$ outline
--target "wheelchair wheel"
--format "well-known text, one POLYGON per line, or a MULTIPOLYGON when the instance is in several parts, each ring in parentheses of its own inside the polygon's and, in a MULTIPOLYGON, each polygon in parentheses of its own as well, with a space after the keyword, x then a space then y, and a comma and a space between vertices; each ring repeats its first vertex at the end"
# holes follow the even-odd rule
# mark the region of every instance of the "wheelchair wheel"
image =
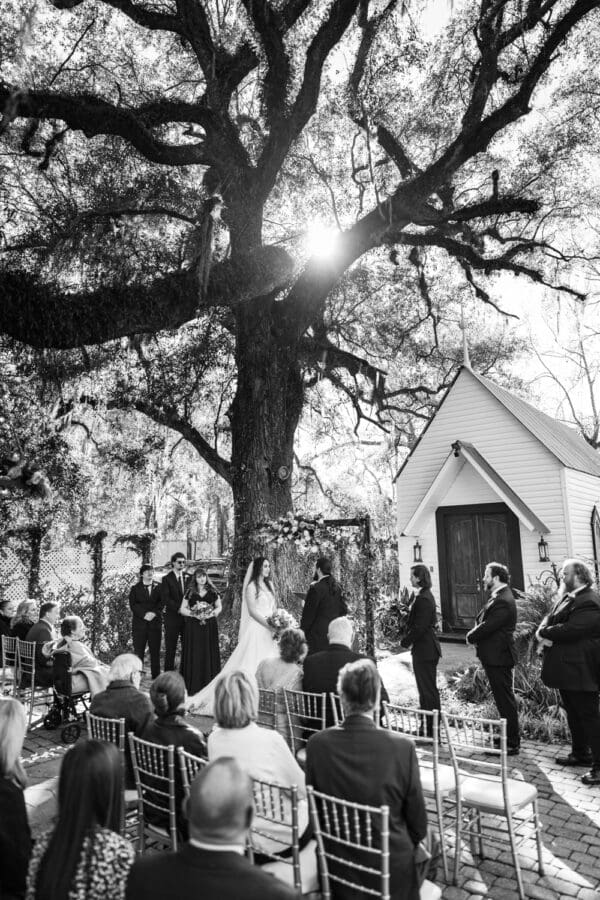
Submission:
POLYGON ((77 741, 81 733, 81 726, 77 722, 73 722, 63 728, 61 734, 61 740, 66 744, 71 744, 77 741))
POLYGON ((52 707, 44 718, 43 720, 43 724, 46 729, 51 730, 55 729, 61 724, 62 718, 61 711, 55 707, 52 707))

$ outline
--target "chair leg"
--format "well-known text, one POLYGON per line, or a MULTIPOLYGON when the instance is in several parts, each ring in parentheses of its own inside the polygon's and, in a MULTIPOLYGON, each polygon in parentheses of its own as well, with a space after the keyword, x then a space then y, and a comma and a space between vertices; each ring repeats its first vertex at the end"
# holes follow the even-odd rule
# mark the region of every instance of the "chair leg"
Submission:
POLYGON ((532 803, 533 808, 534 822, 536 838, 538 861, 538 872, 542 877, 544 874, 544 868, 542 854, 542 847, 541 830, 542 826, 539 818, 537 798, 532 803))
POLYGON ((438 793, 435 798, 438 822, 438 826, 444 878, 445 883, 448 883, 448 869, 444 827, 443 812, 443 801, 440 795, 438 793))
POLYGON ((462 808, 460 796, 458 796, 456 804, 456 815, 455 838, 455 852, 454 856, 453 885, 458 885, 458 875, 460 863, 461 841, 462 808))
POLYGON ((506 818, 511 849, 517 882, 519 896, 520 900, 526 900, 524 890, 521 872, 518 858, 516 840, 513 828, 513 823, 512 816, 508 810, 506 818))
POLYGON ((481 814, 479 809, 476 814, 477 833, 478 845, 478 853, 480 860, 485 858, 484 846, 483 841, 483 835, 481 821, 481 814))

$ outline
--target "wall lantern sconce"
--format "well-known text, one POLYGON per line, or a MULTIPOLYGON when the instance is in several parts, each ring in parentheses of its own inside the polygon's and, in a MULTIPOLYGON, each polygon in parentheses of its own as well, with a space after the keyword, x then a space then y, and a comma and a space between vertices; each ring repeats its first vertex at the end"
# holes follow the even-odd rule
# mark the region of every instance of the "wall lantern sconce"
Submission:
POLYGON ((422 548, 419 542, 418 538, 417 538, 413 547, 413 563, 422 563, 422 554, 421 552, 422 548))
POLYGON ((540 535, 540 541, 538 542, 539 562, 547 562, 550 560, 549 553, 549 548, 548 544, 545 540, 543 535, 540 535))

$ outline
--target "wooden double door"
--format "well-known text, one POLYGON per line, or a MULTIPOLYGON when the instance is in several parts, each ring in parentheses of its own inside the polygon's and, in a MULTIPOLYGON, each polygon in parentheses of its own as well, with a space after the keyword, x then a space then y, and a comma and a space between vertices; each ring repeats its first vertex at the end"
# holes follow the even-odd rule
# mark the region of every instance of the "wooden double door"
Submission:
POLYGON ((438 543, 438 552, 443 630, 447 632, 469 630, 473 625, 477 614, 487 601, 488 597, 483 584, 483 574, 487 563, 494 561, 507 565, 511 574, 511 584, 518 589, 523 589, 523 570, 518 519, 504 503, 467 506, 441 507, 436 512, 438 543))

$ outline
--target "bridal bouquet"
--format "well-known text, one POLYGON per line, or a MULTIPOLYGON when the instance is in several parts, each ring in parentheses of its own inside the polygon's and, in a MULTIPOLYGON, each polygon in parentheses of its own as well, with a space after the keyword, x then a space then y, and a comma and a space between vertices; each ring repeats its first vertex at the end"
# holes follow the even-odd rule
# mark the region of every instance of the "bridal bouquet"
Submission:
POLYGON ((268 625, 274 630, 273 637, 274 640, 279 640, 282 632, 288 628, 292 628, 297 627, 298 624, 292 615, 286 610, 282 608, 278 608, 266 620, 268 625))

